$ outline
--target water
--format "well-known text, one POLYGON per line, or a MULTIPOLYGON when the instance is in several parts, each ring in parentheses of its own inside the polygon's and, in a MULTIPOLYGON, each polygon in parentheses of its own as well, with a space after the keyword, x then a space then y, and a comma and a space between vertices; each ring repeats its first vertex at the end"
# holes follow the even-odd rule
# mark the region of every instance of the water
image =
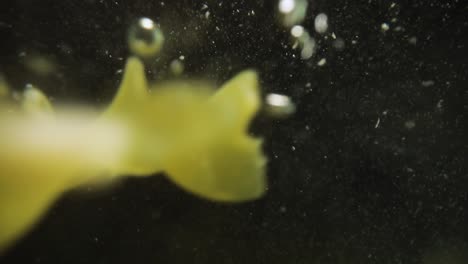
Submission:
POLYGON ((212 203, 188 194, 162 177, 125 180, 112 188, 101 191, 75 191, 64 196, 47 214, 43 221, 0 261, 4 263, 117 263, 209 263, 219 261, 226 263, 395 263, 451 264, 467 263, 468 241, 468 191, 468 120, 467 7, 465 1, 307 1, 304 17, 282 24, 278 1, 93 1, 20 1, 0 4, 0 30, 3 37, 0 52, 0 71, 14 90, 21 91, 28 82, 36 85, 57 101, 80 101, 101 107, 110 101, 121 77, 118 73, 130 53, 126 40, 129 26, 139 17, 149 17, 159 24, 164 33, 164 47, 145 62, 148 78, 158 81, 174 78, 207 78, 219 84, 247 67, 258 70, 264 95, 277 94, 288 96, 297 111, 285 119, 273 119, 267 115, 259 115, 250 132, 264 137, 265 151, 269 158, 268 170, 269 186, 267 195, 258 201, 237 205, 212 203), (290 30, 295 26, 301 26, 315 42, 313 52, 302 56, 303 46, 294 47, 295 38, 290 30), (37 72, 28 59, 28 54, 45 56, 53 67, 52 73, 37 72), (315 18, 320 14, 327 14, 327 30, 323 33, 316 31, 315 18))

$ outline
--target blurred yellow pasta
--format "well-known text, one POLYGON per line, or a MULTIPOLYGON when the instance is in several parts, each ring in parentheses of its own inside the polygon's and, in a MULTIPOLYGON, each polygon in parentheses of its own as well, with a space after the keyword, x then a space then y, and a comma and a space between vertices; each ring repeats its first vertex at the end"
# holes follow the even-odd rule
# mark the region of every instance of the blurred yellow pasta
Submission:
MULTIPOLYGON (((68 107, 64 106, 54 110, 49 102, 39 89, 31 86, 25 92, 20 107, 0 100, 0 252, 28 230, 60 194, 69 189, 83 184, 102 183, 122 175, 144 176, 163 171, 179 186, 202 197, 218 201, 245 201, 260 197, 266 189, 264 166, 266 162, 261 150, 261 140, 249 136, 247 131, 248 125, 260 106, 257 75, 252 71, 244 71, 215 91, 205 84, 198 82, 168 82, 150 88, 146 80, 142 63, 136 58, 129 58, 122 83, 114 100, 105 112, 98 115, 86 108, 68 107)), ((8 92, 7 85, 3 81, 0 86, 3 95, 8 92)))

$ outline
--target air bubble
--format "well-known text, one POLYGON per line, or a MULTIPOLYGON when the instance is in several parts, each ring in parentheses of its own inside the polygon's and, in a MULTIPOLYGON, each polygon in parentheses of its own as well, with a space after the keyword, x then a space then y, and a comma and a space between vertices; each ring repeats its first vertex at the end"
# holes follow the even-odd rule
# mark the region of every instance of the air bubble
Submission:
POLYGON ((296 108, 295 105, 288 96, 279 94, 271 93, 266 96, 265 103, 265 112, 269 115, 276 118, 280 118, 287 117, 291 115, 295 112, 296 108))
POLYGON ((307 8, 308 4, 307 0, 279 0, 278 5, 278 10, 281 20, 282 24, 286 27, 290 27, 296 24, 302 23, 306 15, 307 8))
POLYGON ((320 59, 317 63, 317 65, 321 67, 325 65, 327 61, 326 58, 324 58, 320 59))
POLYGON ((314 27, 316 32, 321 34, 325 33, 328 29, 328 16, 324 13, 319 13, 315 18, 314 23, 314 27))
POLYGON ((170 63, 170 70, 172 74, 177 76, 182 74, 184 70, 184 65, 180 60, 176 59, 170 63))
POLYGON ((130 50, 133 54, 143 58, 148 58, 156 56, 162 48, 164 41, 164 36, 159 26, 152 20, 148 18, 144 17, 137 20, 130 28, 128 34, 128 43, 130 50))
POLYGON ((381 26, 381 31, 384 32, 388 31, 390 28, 390 26, 386 23, 382 23, 381 26))

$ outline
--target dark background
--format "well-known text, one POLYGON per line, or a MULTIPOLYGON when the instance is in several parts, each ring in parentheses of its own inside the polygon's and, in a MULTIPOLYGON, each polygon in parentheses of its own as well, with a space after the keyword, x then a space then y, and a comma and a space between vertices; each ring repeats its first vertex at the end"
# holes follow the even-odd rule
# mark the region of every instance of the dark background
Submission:
POLYGON ((0 70, 15 89, 21 90, 27 82, 37 84, 55 101, 78 101, 101 107, 111 100, 121 77, 120 73, 127 55, 126 32, 131 21, 141 16, 148 16, 160 22, 167 40, 160 58, 148 64, 148 77, 153 80, 172 78, 167 66, 171 60, 184 55, 185 77, 205 77, 221 83, 244 68, 253 67, 259 71, 264 92, 280 92, 291 96, 299 110, 288 120, 276 120, 260 115, 252 127, 253 133, 265 136, 265 150, 269 158, 268 173, 270 185, 267 195, 258 201, 235 205, 214 203, 197 198, 176 187, 164 177, 155 176, 143 179, 127 179, 105 191, 83 190, 70 192, 54 205, 36 228, 0 259, 1 263, 394 263, 456 264, 468 262, 468 3, 464 0, 445 1, 433 0, 399 1, 390 9, 391 1, 339 1, 311 0, 304 25, 316 38, 319 48, 311 60, 301 60, 299 50, 292 50, 288 30, 281 27, 276 16, 276 1, 164 1, 24 0, 20 1, 0 1, 0 70), (332 39, 313 33, 313 19, 321 11, 329 16, 329 30, 345 41, 345 47, 341 52, 332 47, 332 39), (40 54, 56 62, 56 72, 46 76, 36 74, 24 66, 24 59, 30 54, 40 54), (384 33, 379 28, 384 21, 390 24, 390 30, 384 33), (322 57, 328 60, 321 68, 316 64, 322 57))

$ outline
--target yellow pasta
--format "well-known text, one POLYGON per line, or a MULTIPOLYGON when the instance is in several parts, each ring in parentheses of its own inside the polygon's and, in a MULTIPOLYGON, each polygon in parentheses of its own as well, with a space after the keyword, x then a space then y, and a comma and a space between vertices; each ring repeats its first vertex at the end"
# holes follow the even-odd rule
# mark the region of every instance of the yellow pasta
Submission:
MULTIPOLYGON (((146 176, 163 171, 179 186, 202 197, 217 201, 244 201, 259 198, 265 191, 265 158, 261 150, 261 140, 248 136, 247 127, 260 106, 257 75, 252 71, 244 71, 215 91, 205 84, 198 82, 166 82, 150 88, 146 80, 142 63, 136 58, 129 58, 123 80, 116 96, 108 108, 102 114, 97 114, 87 108, 63 106, 53 110, 46 97, 36 87, 30 87, 25 91, 22 104, 18 107, 0 100, 0 252, 10 245, 31 227, 58 196, 68 189, 84 184, 102 183, 123 175, 146 176)), ((4 95, 8 92, 6 84, 0 83, 4 95)))

